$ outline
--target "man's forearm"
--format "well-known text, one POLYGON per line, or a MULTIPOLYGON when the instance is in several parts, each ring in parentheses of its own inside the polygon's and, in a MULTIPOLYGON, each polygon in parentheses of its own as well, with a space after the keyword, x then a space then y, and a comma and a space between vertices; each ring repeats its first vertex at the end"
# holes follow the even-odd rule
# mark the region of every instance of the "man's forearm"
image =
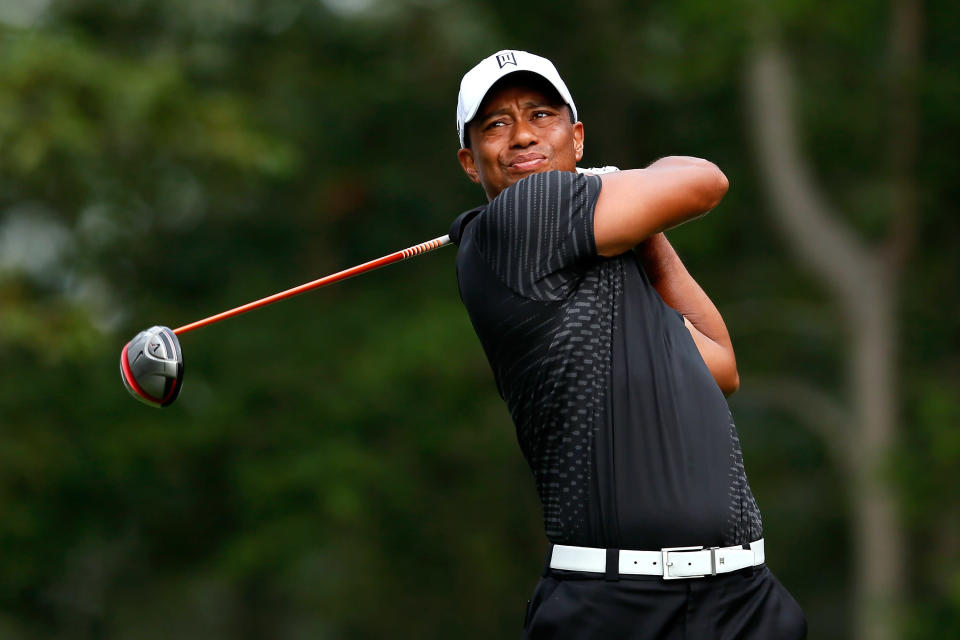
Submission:
POLYGON ((730 344, 730 338, 720 313, 707 295, 686 269, 676 252, 663 233, 658 233, 641 243, 637 249, 647 276, 664 301, 679 312, 704 334, 715 341, 725 344, 730 344))
POLYGON ((636 249, 648 278, 666 304, 680 312, 689 323, 688 327, 706 364, 725 393, 733 393, 739 384, 734 353, 728 330, 718 310, 704 291, 689 273, 663 233, 658 233, 644 241, 636 249))
POLYGON ((659 232, 667 230, 706 213, 720 202, 729 187, 726 177, 717 166, 707 160, 685 157, 669 157, 657 161, 646 168, 605 173, 600 176, 603 186, 598 197, 594 213, 594 237, 598 254, 609 258, 630 251, 645 239, 659 232))

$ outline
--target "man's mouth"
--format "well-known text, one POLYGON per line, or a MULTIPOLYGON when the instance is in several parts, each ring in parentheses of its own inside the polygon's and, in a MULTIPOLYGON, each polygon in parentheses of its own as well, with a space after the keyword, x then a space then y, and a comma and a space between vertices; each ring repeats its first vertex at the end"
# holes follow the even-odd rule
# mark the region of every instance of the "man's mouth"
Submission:
POLYGON ((523 172, 531 171, 540 167, 546 161, 546 157, 542 154, 536 153, 530 154, 523 154, 515 158, 510 162, 509 167, 512 171, 523 172))

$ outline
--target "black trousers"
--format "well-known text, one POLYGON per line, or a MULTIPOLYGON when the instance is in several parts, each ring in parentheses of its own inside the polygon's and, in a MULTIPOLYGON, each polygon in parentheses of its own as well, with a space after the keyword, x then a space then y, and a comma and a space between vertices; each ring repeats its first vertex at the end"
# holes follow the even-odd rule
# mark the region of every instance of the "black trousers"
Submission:
POLYGON ((523 637, 528 640, 803 640, 807 634, 806 620, 800 606, 764 564, 757 567, 711 577, 670 581, 648 576, 631 576, 608 582, 602 574, 549 570, 536 587, 527 610, 523 637))

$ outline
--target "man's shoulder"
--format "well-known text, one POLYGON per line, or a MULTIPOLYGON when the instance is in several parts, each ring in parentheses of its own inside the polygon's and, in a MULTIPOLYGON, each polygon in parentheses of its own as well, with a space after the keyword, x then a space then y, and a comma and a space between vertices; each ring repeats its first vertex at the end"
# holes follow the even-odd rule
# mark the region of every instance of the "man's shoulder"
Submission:
POLYGON ((516 197, 521 192, 542 189, 550 181, 549 174, 557 174, 558 185, 565 180, 575 179, 577 175, 571 172, 552 171, 527 176, 504 189, 489 203, 472 208, 458 215, 450 226, 449 235, 453 243, 459 245, 469 224, 488 210, 493 210, 501 214, 507 210, 514 210, 518 203, 523 203, 528 199, 516 197), (560 176, 565 173, 567 177, 560 176))
POLYGON ((519 246, 534 244, 541 250, 550 250, 576 239, 584 239, 583 246, 574 253, 590 252, 592 245, 592 215, 601 186, 599 177, 568 171, 555 170, 527 176, 506 188, 488 203, 463 212, 452 223, 449 234, 453 242, 459 246, 471 239, 483 250, 497 253, 517 251, 519 246))
POLYGON ((544 172, 531 174, 504 189, 491 203, 491 205, 502 199, 510 199, 520 193, 553 188, 571 187, 578 184, 586 185, 590 176, 574 171, 553 170, 544 172))
POLYGON ((598 177, 570 171, 553 170, 547 172, 531 174, 504 189, 489 203, 488 208, 493 217, 534 215, 548 210, 567 211, 573 212, 584 206, 593 204, 600 190, 601 182, 598 177))

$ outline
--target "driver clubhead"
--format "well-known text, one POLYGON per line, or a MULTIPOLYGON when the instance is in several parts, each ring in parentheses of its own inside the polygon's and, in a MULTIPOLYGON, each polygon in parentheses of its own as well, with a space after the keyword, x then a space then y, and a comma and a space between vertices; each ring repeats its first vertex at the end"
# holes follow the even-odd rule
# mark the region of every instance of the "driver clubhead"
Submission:
POLYGON ((137 334, 122 350, 120 361, 121 376, 125 387, 132 396, 144 403, 157 408, 167 407, 175 401, 179 394, 183 379, 183 360, 181 348, 177 336, 169 327, 155 326, 137 334))

